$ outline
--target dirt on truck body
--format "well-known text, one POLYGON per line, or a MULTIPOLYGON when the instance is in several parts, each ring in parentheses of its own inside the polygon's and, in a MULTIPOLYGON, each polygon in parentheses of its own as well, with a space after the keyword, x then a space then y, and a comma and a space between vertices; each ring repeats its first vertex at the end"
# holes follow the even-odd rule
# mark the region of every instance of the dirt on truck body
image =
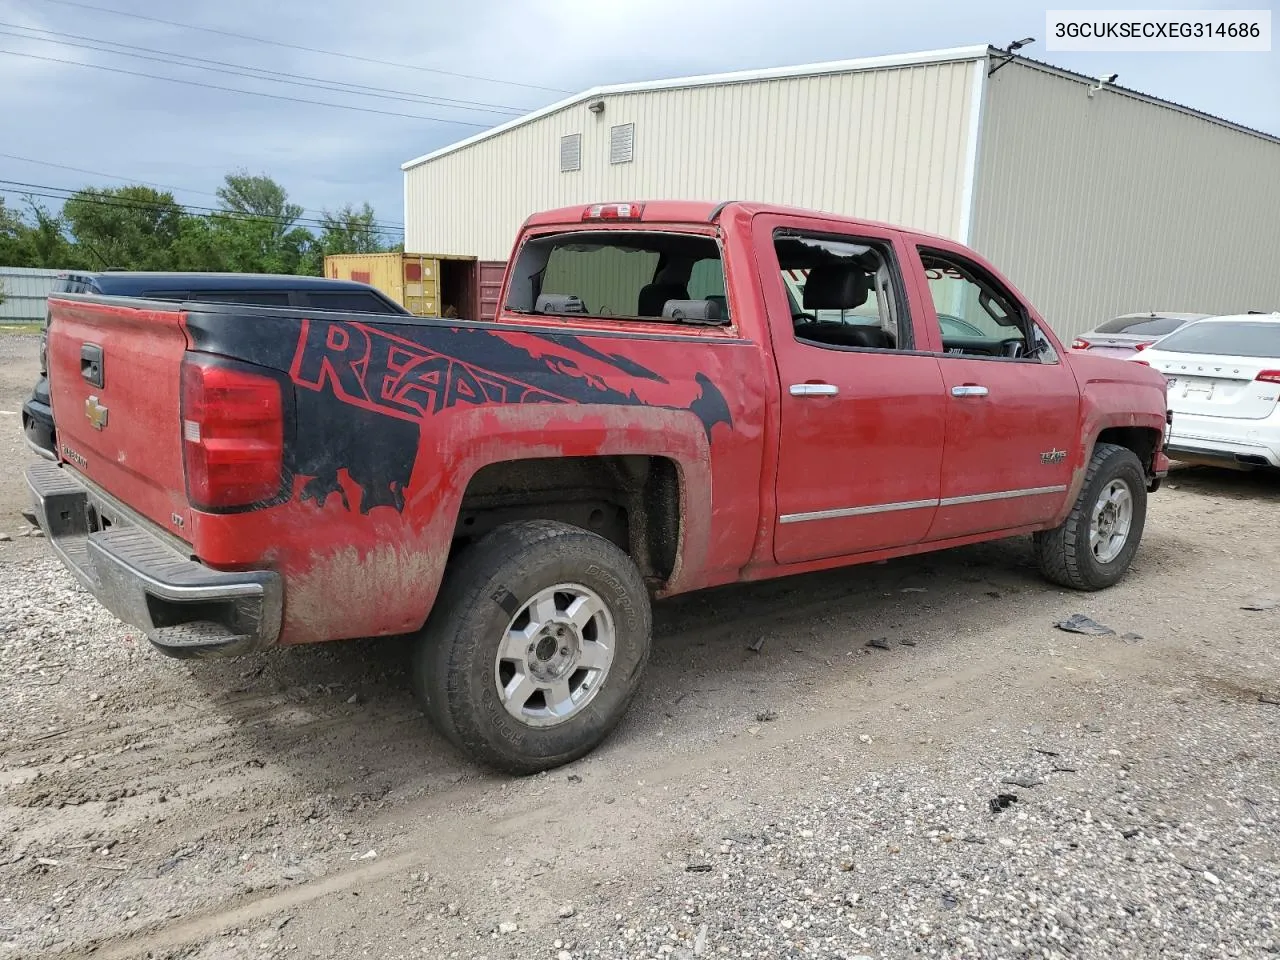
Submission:
POLYGON ((1142 537, 1147 495, 1167 472, 1165 378, 1141 365, 1066 352, 1034 308, 991 265, 959 243, 894 227, 767 205, 660 202, 570 208, 532 216, 517 239, 496 320, 482 322, 201 303, 170 305, 75 295, 52 299, 47 364, 59 449, 28 473, 39 517, 54 550, 107 607, 175 657, 225 656, 274 645, 417 633, 412 679, 423 707, 441 731, 471 757, 514 773, 541 770, 583 756, 606 737, 627 709, 649 657, 652 597, 1034 533, 1039 566, 1053 582, 1090 591, 1123 578, 1142 537))

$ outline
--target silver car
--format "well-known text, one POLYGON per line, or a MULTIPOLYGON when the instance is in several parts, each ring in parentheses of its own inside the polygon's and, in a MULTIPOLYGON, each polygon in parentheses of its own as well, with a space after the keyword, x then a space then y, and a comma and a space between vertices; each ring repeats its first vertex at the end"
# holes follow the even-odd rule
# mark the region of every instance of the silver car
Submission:
POLYGON ((1150 312, 1123 315, 1103 323, 1093 329, 1074 338, 1070 349, 1118 357, 1128 357, 1150 346, 1158 340, 1172 333, 1188 323, 1207 318, 1210 314, 1166 312, 1150 312))

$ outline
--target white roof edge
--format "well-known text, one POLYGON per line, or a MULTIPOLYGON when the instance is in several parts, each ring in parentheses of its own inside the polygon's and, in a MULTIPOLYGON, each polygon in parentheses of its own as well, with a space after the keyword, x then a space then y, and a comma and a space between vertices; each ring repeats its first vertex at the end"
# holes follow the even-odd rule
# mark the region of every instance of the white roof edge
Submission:
POLYGON ((579 103, 598 97, 632 93, 677 89, 701 86, 729 84, 891 68, 925 64, 985 59, 993 48, 984 44, 911 53, 879 56, 809 64, 598 86, 556 102, 404 163, 400 168, 405 171, 550 115, 579 103))

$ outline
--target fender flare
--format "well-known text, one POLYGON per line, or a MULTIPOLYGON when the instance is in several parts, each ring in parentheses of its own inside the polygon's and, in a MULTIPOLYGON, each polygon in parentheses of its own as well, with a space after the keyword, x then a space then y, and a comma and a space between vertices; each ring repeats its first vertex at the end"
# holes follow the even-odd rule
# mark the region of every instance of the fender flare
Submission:
MULTIPOLYGON (((702 421, 692 411, 666 408, 589 404, 566 406, 527 404, 457 410, 439 430, 426 430, 422 436, 410 486, 414 492, 406 503, 405 515, 430 516, 428 541, 445 555, 468 487, 478 471, 495 464, 526 459, 633 455, 663 457, 676 463, 679 485, 679 536, 674 567, 662 595, 677 593, 696 580, 705 565, 710 541, 713 495, 709 441, 702 421)), ((433 603, 445 570, 442 557, 429 585, 428 610, 433 603)))

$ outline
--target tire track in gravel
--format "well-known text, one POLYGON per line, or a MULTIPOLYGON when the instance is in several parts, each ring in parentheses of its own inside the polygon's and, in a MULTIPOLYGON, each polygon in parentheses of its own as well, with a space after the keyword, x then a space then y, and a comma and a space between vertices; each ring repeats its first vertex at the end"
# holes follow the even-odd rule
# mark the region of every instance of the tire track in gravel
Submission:
MULTIPOLYGON (((1156 665, 1130 648, 1111 647, 1095 662, 1079 662, 1080 675, 1064 682, 1061 662, 1011 667, 1004 651, 990 650, 987 656, 919 684, 911 677, 894 677, 874 698, 858 697, 860 685, 855 677, 827 694, 834 704, 777 726, 775 736, 721 745, 716 751, 672 759, 658 748, 650 748, 632 760, 627 776, 641 779, 644 786, 629 796, 616 796, 620 786, 611 776, 592 777, 592 767, 608 767, 607 763, 588 761, 575 767, 586 782, 548 803, 543 795, 510 797, 500 812, 484 783, 386 815, 400 827, 399 845, 414 848, 382 857, 374 864, 344 870, 296 887, 247 898, 120 938, 84 943, 57 955, 69 959, 123 960, 194 944, 231 929, 245 927, 279 913, 351 891, 362 889, 397 874, 443 862, 482 863, 496 843, 512 849, 549 820, 572 820, 580 809, 601 805, 614 796, 613 816, 620 821, 651 820, 657 830, 671 825, 655 821, 656 812, 636 804, 637 797, 661 798, 664 787, 682 780, 692 782, 718 768, 755 767, 767 755, 785 751, 789 743, 827 739, 829 734, 865 723, 907 695, 919 703, 946 698, 980 680, 1005 679, 1028 697, 1054 688, 1046 701, 1094 683, 1104 672, 1110 682, 1133 682, 1164 692, 1173 681, 1187 682, 1195 657, 1175 656, 1156 665), (449 830, 443 834, 425 823, 438 817, 448 818, 449 830), (482 812, 457 815, 464 796, 467 806, 476 805, 482 812)), ((925 752, 912 736, 903 736, 867 750, 883 758, 898 751, 925 752)), ((989 722, 986 710, 978 710, 950 727, 948 737, 989 722)), ((928 752, 945 752, 945 742, 932 745, 928 752)))

